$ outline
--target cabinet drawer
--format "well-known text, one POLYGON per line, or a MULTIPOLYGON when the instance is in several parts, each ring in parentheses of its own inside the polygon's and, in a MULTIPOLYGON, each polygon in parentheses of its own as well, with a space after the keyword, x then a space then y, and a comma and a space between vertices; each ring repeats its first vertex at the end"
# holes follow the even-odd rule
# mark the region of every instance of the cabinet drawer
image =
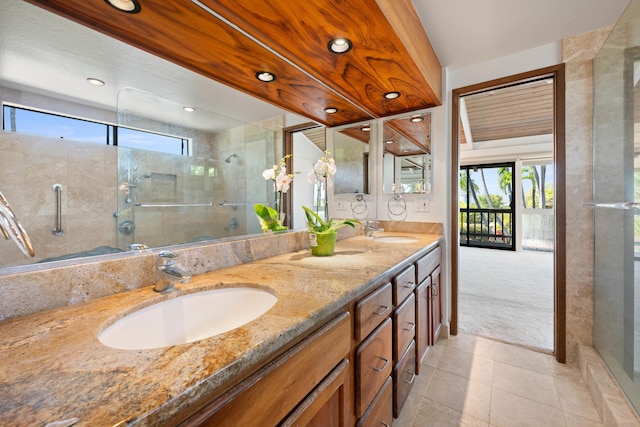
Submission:
POLYGON ((393 308, 392 301, 392 287, 390 282, 383 286, 360 301, 356 304, 355 313, 356 327, 355 325, 356 339, 359 342, 368 336, 385 318, 389 316, 393 308))
POLYGON ((416 375, 415 371, 416 361, 415 342, 412 342, 400 361, 395 367, 393 375, 394 389, 394 396, 393 403, 394 417, 398 417, 413 386, 416 375))
POLYGON ((395 277, 394 281, 393 292, 393 304, 396 306, 402 303, 407 296, 412 293, 416 286, 415 267, 412 265, 406 269, 395 277))
POLYGON ((391 319, 387 318, 358 348, 356 352, 356 416, 361 417, 369 406, 384 383, 391 374, 393 365, 392 360, 392 326, 391 319))
POLYGON ((391 426, 393 423, 393 384, 390 376, 385 382, 382 388, 363 417, 359 419, 356 425, 358 427, 372 427, 391 426))
POLYGON ((416 277, 417 283, 420 283, 436 269, 441 263, 441 247, 439 246, 421 258, 415 263, 417 276, 416 277))
POLYGON ((393 360, 398 361, 404 353, 411 342, 415 337, 416 324, 415 297, 413 293, 394 311, 393 321, 394 327, 393 352, 393 360))

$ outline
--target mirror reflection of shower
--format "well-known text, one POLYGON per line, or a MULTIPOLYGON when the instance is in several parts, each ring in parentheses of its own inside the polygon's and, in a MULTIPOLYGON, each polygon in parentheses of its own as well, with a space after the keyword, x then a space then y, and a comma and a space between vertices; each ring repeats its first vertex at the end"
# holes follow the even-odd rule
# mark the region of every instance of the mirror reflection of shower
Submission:
POLYGON ((237 154, 235 153, 232 154, 226 158, 225 159, 224 161, 227 163, 231 163, 231 159, 233 158, 237 158, 237 154))
POLYGON ((128 196, 125 200, 126 203, 130 203, 135 200, 135 189, 137 188, 139 180, 145 178, 143 179, 148 179, 152 177, 152 174, 148 173, 138 175, 133 181, 131 184, 127 183, 127 189, 129 190, 127 196, 128 196), (133 200, 132 197, 132 193, 133 195, 133 200))

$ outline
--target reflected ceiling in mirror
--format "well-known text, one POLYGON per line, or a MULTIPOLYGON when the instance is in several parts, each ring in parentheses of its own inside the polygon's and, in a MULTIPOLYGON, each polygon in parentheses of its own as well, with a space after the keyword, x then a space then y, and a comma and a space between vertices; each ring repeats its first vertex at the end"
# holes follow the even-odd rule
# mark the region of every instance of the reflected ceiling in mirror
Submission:
POLYGON ((383 193, 429 194, 431 189, 431 128, 430 113, 420 113, 384 121, 383 147, 384 151, 383 162, 383 193))
POLYGON ((430 113, 423 113, 405 117, 387 120, 384 123, 384 133, 383 137, 384 145, 384 151, 397 156, 415 155, 420 154, 430 153, 431 144, 430 113))

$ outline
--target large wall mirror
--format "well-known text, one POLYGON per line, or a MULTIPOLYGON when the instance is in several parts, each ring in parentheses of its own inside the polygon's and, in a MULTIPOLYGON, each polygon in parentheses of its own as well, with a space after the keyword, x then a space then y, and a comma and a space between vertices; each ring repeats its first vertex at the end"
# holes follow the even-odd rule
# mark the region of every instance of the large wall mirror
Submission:
POLYGON ((355 193, 370 194, 370 188, 371 165, 370 156, 370 138, 372 134, 370 123, 364 123, 349 127, 333 130, 333 155, 336 162, 337 170, 335 177, 335 183, 334 194, 344 194, 355 193))
POLYGON ((7 11, 0 18, 0 48, 3 53, 3 65, 0 69, 0 95, 3 105, 3 129, 0 134, 0 188, 31 238, 36 256, 28 259, 11 241, 0 240, 0 274, 9 267, 48 263, 73 258, 129 251, 134 243, 154 247, 199 242, 212 239, 235 238, 261 232, 253 210, 253 203, 274 203, 271 183, 263 180, 262 171, 273 166, 282 155, 281 139, 284 111, 153 56, 19 0, 8 0, 7 11), (87 77, 103 78, 104 87, 87 84, 87 77), (61 191, 52 190, 57 183, 61 191))
POLYGON ((384 121, 383 147, 384 151, 383 158, 383 191, 387 194, 400 194, 404 193, 413 194, 430 194, 432 181, 431 166, 431 150, 430 113, 422 113, 388 120, 384 121))

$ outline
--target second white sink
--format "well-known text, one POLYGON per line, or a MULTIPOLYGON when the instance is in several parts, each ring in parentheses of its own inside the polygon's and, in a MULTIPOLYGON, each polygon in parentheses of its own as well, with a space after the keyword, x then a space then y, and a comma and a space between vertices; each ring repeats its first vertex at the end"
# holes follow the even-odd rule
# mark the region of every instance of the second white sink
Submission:
POLYGON ((222 288, 188 294, 160 302, 136 311, 117 321, 99 334, 98 338, 104 344, 113 348, 131 350, 138 350, 160 348, 193 342, 235 329, 257 318, 268 311, 277 301, 277 296, 265 288, 243 287, 222 288))

